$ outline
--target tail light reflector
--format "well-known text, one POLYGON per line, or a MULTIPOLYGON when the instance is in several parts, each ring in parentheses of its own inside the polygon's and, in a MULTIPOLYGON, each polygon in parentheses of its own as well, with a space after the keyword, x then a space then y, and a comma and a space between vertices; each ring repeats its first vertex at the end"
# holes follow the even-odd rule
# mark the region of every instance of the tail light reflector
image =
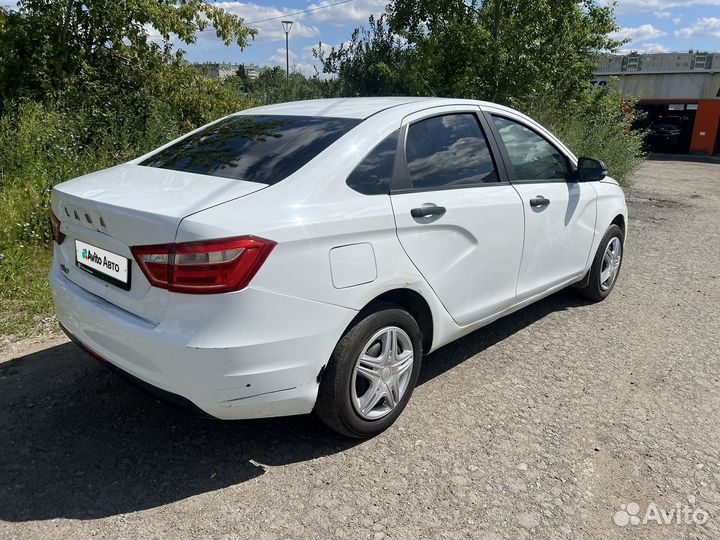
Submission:
POLYGON ((132 247, 132 252, 138 264, 151 285, 177 292, 196 294, 223 293, 239 290, 246 287, 262 265, 276 244, 272 241, 252 236, 239 237, 207 241, 132 247))
POLYGON ((65 238, 65 234, 60 231, 60 221, 51 209, 50 212, 50 220, 52 238, 56 244, 61 245, 65 238))

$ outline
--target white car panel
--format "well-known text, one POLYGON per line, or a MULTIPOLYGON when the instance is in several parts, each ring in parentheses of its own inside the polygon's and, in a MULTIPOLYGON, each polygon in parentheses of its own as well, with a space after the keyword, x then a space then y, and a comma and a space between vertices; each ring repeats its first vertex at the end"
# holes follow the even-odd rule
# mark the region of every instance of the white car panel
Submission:
POLYGON ((383 110, 406 105, 410 103, 420 103, 424 101, 432 101, 427 98, 417 97, 374 97, 368 98, 315 99, 296 102, 273 104, 244 110, 240 114, 260 114, 295 115, 300 114, 308 116, 323 116, 364 119, 383 110))
POLYGON ((588 266, 595 230, 596 216, 596 195, 591 183, 563 182, 519 183, 513 185, 522 199, 525 218, 525 244, 517 286, 517 296, 522 299, 533 296, 539 292, 574 277, 582 276, 588 266), (540 195, 551 201, 546 207, 531 207, 530 200, 540 195))
POLYGON ((593 254, 597 251, 600 242, 604 233, 613 221, 621 215, 624 231, 625 229, 625 242, 627 242, 627 234, 628 212, 624 195, 623 190, 615 180, 607 176, 603 181, 591 183, 597 195, 597 208, 596 233, 591 250, 593 254))
POLYGON ((359 243, 350 245, 342 246, 331 249, 329 254, 332 280, 334 287, 339 289, 369 283, 375 280, 377 276, 376 262, 371 243, 359 243))
POLYGON ((523 213, 521 199, 511 185, 485 186, 391 195, 398 237, 405 251, 458 325, 464 326, 503 310, 514 303, 517 278, 523 247, 523 213), (445 207, 445 215, 413 218, 410 210, 428 204, 445 207))
POLYGON ((173 294, 162 323, 152 324, 127 312, 73 284, 55 267, 50 275, 58 317, 67 330, 91 350, 128 373, 158 388, 187 398, 205 412, 218 418, 233 419, 302 414, 311 412, 317 393, 317 377, 336 344, 336 339, 357 313, 353 310, 256 290, 251 287, 239 293, 197 296, 189 303, 186 295, 173 294))
MULTIPOLYGON (((64 213, 64 206, 75 201, 92 201, 92 206, 99 208, 122 208, 124 212, 146 217, 149 220, 158 220, 162 222, 176 217, 176 224, 182 217, 220 203, 250 194, 266 187, 262 184, 192 173, 138 165, 125 164, 77 178, 71 182, 66 182, 55 187, 58 216, 75 217, 64 213)), ((79 223, 102 230, 100 222, 90 224, 81 213, 79 223)))
POLYGON ((54 245, 54 266, 73 283, 96 296, 109 302, 116 306, 148 321, 156 323, 162 319, 166 308, 168 297, 168 291, 151 286, 137 265, 128 245, 104 232, 91 230, 73 223, 63 223, 60 230, 67 236, 61 245, 54 245), (130 290, 125 290, 97 278, 78 268, 75 264, 75 240, 79 240, 104 249, 130 259, 129 272, 130 290))

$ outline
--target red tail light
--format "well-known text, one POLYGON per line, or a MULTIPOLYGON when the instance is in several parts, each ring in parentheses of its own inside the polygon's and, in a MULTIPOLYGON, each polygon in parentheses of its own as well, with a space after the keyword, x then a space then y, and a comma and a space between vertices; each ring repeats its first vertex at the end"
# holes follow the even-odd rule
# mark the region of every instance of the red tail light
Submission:
POLYGON ((65 238, 65 234, 60 231, 60 222, 59 220, 52 210, 50 210, 50 220, 52 237, 55 242, 59 245, 63 242, 65 238))
POLYGON ((247 286, 277 243, 252 236, 239 237, 208 241, 133 247, 132 252, 138 264, 151 285, 177 292, 196 294, 221 293, 239 290, 247 286))

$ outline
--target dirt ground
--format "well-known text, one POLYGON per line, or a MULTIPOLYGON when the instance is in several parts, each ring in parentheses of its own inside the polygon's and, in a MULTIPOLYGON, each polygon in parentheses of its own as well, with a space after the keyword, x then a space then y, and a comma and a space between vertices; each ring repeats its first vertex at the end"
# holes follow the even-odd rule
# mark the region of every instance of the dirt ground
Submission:
POLYGON ((489 537, 542 538, 720 538, 720 164, 672 161, 648 161, 627 193, 631 215, 625 262, 616 289, 607 301, 592 306, 563 291, 427 356, 419 384, 410 405, 392 429, 368 442, 349 441, 335 436, 310 417, 227 423, 198 419, 159 403, 121 380, 59 336, 8 345, 0 361, 0 537, 67 538, 91 537, 388 538, 466 538, 489 537), (694 522, 686 525, 680 513, 696 511, 694 522), (658 518, 642 524, 642 518, 654 507, 658 518), (658 524, 662 512, 671 513, 672 524, 658 524))

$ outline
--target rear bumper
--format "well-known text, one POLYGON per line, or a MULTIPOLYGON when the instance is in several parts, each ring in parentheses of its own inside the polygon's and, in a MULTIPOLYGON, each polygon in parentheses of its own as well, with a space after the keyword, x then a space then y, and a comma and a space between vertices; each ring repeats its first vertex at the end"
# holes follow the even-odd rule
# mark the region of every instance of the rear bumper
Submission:
POLYGON ((59 324, 60 328, 70 340, 80 348, 99 361, 109 369, 149 394, 166 403, 185 409, 189 410, 201 416, 212 418, 188 399, 176 394, 161 389, 151 385, 135 377, 115 366, 83 344, 61 324, 59 324))
POLYGON ((336 343, 356 312, 350 309, 249 288, 237 293, 199 297, 175 293, 163 320, 157 324, 142 319, 75 285, 54 265, 50 277, 58 318, 67 333, 84 348, 132 377, 158 390, 166 400, 168 395, 187 400, 206 414, 223 419, 237 419, 304 414, 312 410, 317 396, 318 374, 329 358, 336 343))

